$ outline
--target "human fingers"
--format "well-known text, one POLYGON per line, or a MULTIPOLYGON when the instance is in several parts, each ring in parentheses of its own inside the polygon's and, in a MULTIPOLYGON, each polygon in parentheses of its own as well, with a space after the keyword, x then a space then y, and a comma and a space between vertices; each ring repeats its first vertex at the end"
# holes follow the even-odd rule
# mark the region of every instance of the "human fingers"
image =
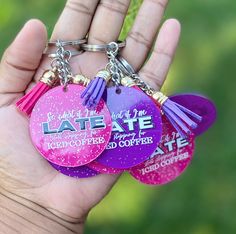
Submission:
POLYGON ((46 29, 42 22, 38 20, 29 20, 24 26, 15 39, 9 47, 5 52, 2 59, 0 66, 0 96, 1 94, 0 104, 2 105, 10 103, 22 94, 25 90, 29 84, 40 62, 46 43, 47 38, 47 34, 46 29))
POLYGON ((162 87, 170 67, 179 41, 181 29, 181 25, 176 19, 170 19, 165 22, 161 28, 155 44, 154 49, 152 53, 150 58, 141 70, 140 69, 139 75, 150 85, 154 88, 158 90, 162 87))
POLYGON ((136 71, 138 71, 145 61, 147 56, 151 49, 160 24, 162 18, 166 7, 169 0, 144 0, 140 8, 135 20, 134 24, 131 29, 127 37, 126 42, 126 48, 122 51, 121 55, 131 64, 136 71), (135 59, 133 59, 134 53, 135 51, 135 59))
POLYGON ((51 40, 61 39, 64 40, 74 40, 85 37, 88 31, 99 0, 68 0, 62 13, 57 22, 53 31, 51 40))
POLYGON ((111 0, 101 0, 97 8, 97 10, 94 16, 89 33, 89 35, 88 39, 89 43, 98 44, 103 44, 107 43, 111 41, 116 41, 118 38, 130 3, 130 0, 115 0, 117 1, 111 0))

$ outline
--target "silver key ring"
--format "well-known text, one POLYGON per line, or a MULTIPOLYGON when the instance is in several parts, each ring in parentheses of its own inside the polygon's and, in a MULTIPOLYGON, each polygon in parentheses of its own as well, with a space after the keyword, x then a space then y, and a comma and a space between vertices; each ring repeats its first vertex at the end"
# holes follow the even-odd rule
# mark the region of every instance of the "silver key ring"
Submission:
POLYGON ((123 74, 127 76, 131 77, 138 87, 142 89, 145 92, 151 96, 152 95, 154 91, 147 83, 142 80, 138 73, 136 73, 133 67, 129 64, 127 60, 126 60, 122 57, 119 55, 117 58, 118 63, 118 67, 123 74))
MULTIPOLYGON (((76 46, 81 45, 87 42, 87 40, 85 39, 79 39, 75 40, 71 40, 65 41, 61 41, 61 44, 63 47, 68 46, 76 46)), ((46 44, 49 46, 56 46, 57 42, 58 41, 50 41, 46 44)))
POLYGON ((122 73, 126 75, 127 76, 131 76, 136 73, 133 67, 129 64, 127 60, 126 60, 121 56, 119 54, 117 58, 118 62, 118 66, 122 73))
MULTIPOLYGON (((107 52, 105 51, 109 50, 110 43, 108 44, 97 45, 87 44, 81 44, 80 48, 85 51, 94 52, 107 52)), ((126 45, 126 41, 117 41, 117 42, 119 49, 125 47, 126 45)))

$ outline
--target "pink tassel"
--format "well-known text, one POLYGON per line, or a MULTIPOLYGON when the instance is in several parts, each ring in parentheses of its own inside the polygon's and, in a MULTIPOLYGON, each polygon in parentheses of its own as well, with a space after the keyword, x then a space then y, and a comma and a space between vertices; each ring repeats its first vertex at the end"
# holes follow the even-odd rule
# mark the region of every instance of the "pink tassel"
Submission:
POLYGON ((35 105, 42 95, 44 95, 47 91, 51 89, 57 81, 58 78, 54 72, 50 70, 47 70, 43 75, 40 80, 37 84, 29 93, 25 95, 16 102, 16 105, 19 110, 24 113, 28 116, 30 116, 33 109, 35 105))

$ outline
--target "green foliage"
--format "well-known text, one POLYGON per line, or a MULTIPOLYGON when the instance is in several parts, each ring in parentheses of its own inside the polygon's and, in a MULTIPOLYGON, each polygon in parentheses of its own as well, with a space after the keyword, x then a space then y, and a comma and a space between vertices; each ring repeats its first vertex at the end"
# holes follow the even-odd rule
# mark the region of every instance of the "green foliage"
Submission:
MULTIPOLYGON (((189 1, 183 0, 170 1, 169 6, 164 19, 172 17, 179 19, 182 24, 182 36, 179 48, 164 89, 169 93, 195 91, 203 93, 215 101, 218 109, 218 120, 214 127, 208 132, 197 140, 195 157, 191 165, 185 173, 175 181, 162 187, 151 187, 142 185, 135 181, 128 175, 124 175, 109 195, 91 212, 85 233, 108 234, 128 234, 133 233, 152 234, 156 233, 169 234, 215 234, 236 233, 235 219, 236 215, 236 191, 235 187, 236 179, 236 155, 235 136, 236 128, 235 119, 236 113, 235 108, 236 98, 235 93, 236 81, 235 77, 236 45, 236 2, 232 0, 193 0, 189 1)), ((50 33, 64 4, 64 1, 53 0, 49 1, 43 0, 39 1, 21 0, 0 0, 0 53, 7 46, 28 18, 39 18, 44 21, 50 33)), ((121 37, 124 38, 132 24, 141 1, 133 0, 121 37)))

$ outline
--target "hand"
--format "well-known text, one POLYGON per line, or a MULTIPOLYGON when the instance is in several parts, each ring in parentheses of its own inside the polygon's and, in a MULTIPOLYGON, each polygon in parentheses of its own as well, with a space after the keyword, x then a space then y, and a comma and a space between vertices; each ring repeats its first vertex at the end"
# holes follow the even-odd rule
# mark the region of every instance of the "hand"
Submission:
MULTIPOLYGON (((77 223, 84 222, 89 211, 93 207, 106 195, 119 176, 111 175, 101 175, 91 178, 79 180, 62 175, 52 168, 37 152, 31 142, 28 131, 28 119, 16 110, 14 103, 37 82, 44 70, 50 68, 50 61, 47 57, 41 60, 47 37, 45 26, 39 20, 29 20, 3 55, 0 67, 0 120, 2 124, 0 142, 0 193, 13 194, 21 199, 25 199, 39 205, 65 221, 77 223)), ((168 0, 144 0, 133 26, 126 39, 127 43, 121 54, 153 88, 160 89, 165 79, 174 55, 177 46, 180 33, 180 24, 174 19, 166 20, 160 30, 151 56, 146 64, 142 67, 151 49, 168 0)), ((129 0, 114 1, 110 0, 68 0, 66 5, 54 29, 51 40, 61 39, 66 40, 73 40, 84 37, 89 33, 88 44, 102 44, 117 40, 130 2, 129 0)), ((107 62, 105 54, 86 52, 71 59, 74 74, 80 73, 88 77, 92 78, 98 70, 103 68, 107 62)))

